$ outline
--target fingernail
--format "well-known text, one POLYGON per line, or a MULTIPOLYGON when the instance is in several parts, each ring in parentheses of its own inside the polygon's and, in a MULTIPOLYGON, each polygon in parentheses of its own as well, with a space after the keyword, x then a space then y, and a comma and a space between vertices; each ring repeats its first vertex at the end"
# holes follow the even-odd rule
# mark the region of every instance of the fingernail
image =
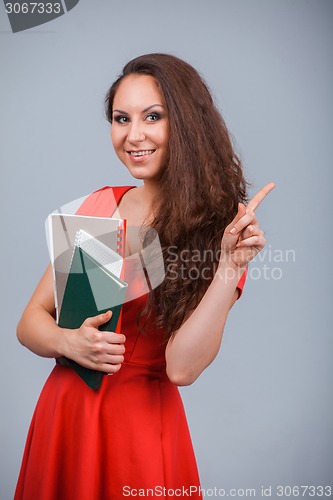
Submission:
POLYGON ((231 234, 235 234, 237 231, 237 230, 234 226, 230 231, 231 234))

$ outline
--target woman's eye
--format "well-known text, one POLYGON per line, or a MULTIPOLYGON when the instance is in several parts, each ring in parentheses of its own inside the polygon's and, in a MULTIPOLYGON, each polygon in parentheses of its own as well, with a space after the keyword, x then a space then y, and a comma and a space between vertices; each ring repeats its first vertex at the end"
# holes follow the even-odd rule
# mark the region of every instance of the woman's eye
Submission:
POLYGON ((146 119, 148 120, 146 121, 157 121, 160 117, 161 116, 157 113, 152 113, 148 115, 147 115, 146 119))
POLYGON ((114 120, 117 122, 122 124, 123 123, 127 123, 128 119, 128 117, 120 115, 115 117, 114 116, 114 120))

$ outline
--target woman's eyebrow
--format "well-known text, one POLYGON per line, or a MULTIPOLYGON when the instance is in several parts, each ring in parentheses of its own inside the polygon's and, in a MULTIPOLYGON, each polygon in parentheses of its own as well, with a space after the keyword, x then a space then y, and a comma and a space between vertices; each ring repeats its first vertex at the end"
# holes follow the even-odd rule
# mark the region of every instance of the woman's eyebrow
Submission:
POLYGON ((152 108, 156 106, 162 107, 163 109, 163 105, 161 104, 156 104, 158 103, 154 104, 153 104, 143 110, 143 112, 147 112, 148 111, 152 108))
POLYGON ((128 113, 122 110, 118 109, 114 109, 113 112, 113 113, 116 112, 123 114, 128 115, 128 113))
MULTIPOLYGON (((143 112, 144 113, 148 111, 152 108, 157 106, 160 107, 164 108, 165 107, 161 104, 156 103, 154 104, 153 104, 144 109, 143 112)), ((114 109, 113 112, 113 113, 116 112, 126 115, 128 115, 128 113, 122 110, 118 109, 114 109)))

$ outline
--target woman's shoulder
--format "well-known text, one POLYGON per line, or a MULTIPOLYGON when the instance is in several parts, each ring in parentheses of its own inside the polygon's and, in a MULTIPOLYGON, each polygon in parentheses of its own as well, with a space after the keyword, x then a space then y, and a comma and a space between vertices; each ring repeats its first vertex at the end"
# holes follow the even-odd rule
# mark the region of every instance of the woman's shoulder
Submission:
POLYGON ((60 213, 65 214, 90 215, 104 217, 110 217, 118 208, 120 204, 125 212, 135 213, 139 207, 141 195, 140 193, 141 187, 126 185, 106 185, 96 190, 62 205, 53 211, 52 214, 60 213))
POLYGON ((118 197, 117 208, 117 214, 122 218, 127 219, 129 225, 137 226, 141 226, 148 217, 149 219, 149 205, 147 202, 143 186, 140 186, 135 189, 126 190, 124 194, 118 197))
POLYGON ((112 215, 116 209, 124 195, 135 186, 103 186, 84 198, 81 204, 78 208, 76 212, 79 215, 83 215, 87 214, 92 213, 96 216, 105 217, 112 215))

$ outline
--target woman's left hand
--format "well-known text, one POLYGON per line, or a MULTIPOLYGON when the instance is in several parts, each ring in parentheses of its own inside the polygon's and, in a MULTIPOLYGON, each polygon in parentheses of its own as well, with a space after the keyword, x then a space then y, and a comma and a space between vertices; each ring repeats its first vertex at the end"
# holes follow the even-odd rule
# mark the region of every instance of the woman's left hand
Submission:
POLYGON ((238 211, 234 219, 226 228, 223 235, 221 243, 221 263, 231 264, 239 268, 245 268, 247 265, 265 245, 266 241, 264 237, 264 233, 260 228, 255 212, 257 208, 270 191, 274 189, 275 185, 272 181, 261 189, 250 201, 246 207, 243 203, 238 203, 238 211))

